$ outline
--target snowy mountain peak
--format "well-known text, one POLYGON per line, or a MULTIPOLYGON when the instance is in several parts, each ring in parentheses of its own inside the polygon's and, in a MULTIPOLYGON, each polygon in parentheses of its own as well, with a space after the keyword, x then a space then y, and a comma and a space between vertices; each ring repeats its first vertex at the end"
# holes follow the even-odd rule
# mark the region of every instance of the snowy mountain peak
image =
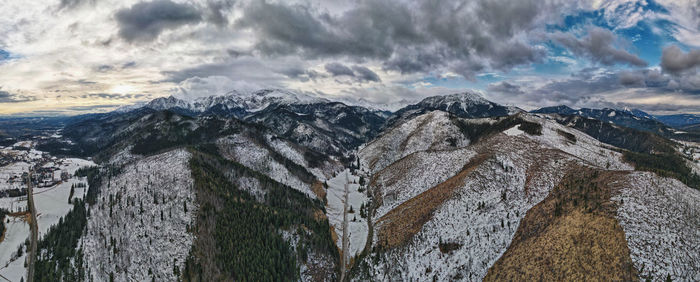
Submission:
POLYGON ((157 98, 151 101, 144 106, 150 108, 157 110, 171 109, 176 107, 187 108, 189 107, 189 103, 183 100, 171 96, 167 97, 157 98))
POLYGON ((656 119, 655 117, 641 110, 637 109, 631 109, 627 107, 626 107, 622 110, 634 116, 642 118, 651 119, 653 120, 656 119))
POLYGON ((154 110, 176 109, 182 109, 198 113, 205 112, 211 110, 215 107, 220 110, 236 110, 246 112, 255 112, 266 108, 271 105, 307 104, 328 102, 328 100, 301 93, 279 89, 262 89, 257 91, 247 92, 233 90, 223 95, 217 95, 202 97, 189 101, 172 96, 154 99, 145 106, 154 110))
POLYGON ((429 97, 421 101, 420 104, 422 104, 434 107, 443 106, 450 107, 456 104, 460 106, 460 108, 465 109, 469 106, 480 104, 487 104, 492 103, 484 98, 476 92, 461 92, 463 93, 458 93, 446 95, 429 97))

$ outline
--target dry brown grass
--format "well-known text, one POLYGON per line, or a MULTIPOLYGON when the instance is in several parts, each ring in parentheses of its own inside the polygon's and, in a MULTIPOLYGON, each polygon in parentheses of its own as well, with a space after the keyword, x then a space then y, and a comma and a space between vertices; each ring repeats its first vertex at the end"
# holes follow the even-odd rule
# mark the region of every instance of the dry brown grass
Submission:
POLYGON ((603 172, 581 167, 571 169, 566 178, 550 193, 547 198, 528 211, 517 230, 510 246, 503 255, 488 271, 485 281, 528 281, 532 280, 549 281, 624 281, 639 280, 632 263, 624 232, 614 215, 616 206, 610 201, 611 189, 609 183, 624 173, 617 172, 603 172))
POLYGON ((339 257, 342 257, 343 254, 342 249, 337 247, 337 243, 336 245, 335 242, 337 242, 339 237, 338 236, 336 232, 335 233, 335 229, 331 224, 330 228, 330 232, 332 241, 334 242, 334 244, 338 250, 339 254, 339 257))
POLYGON ((461 172, 442 183, 412 198, 393 209, 385 215, 378 219, 377 223, 378 229, 377 233, 380 248, 393 248, 403 244, 420 231, 423 226, 432 216, 435 210, 451 197, 454 190, 464 184, 465 178, 489 157, 489 155, 479 155, 474 158, 465 166, 461 172))
POLYGON ((327 194, 326 190, 323 185, 323 183, 317 180, 311 185, 311 189, 314 194, 325 203, 326 201, 327 203, 326 194, 327 194))

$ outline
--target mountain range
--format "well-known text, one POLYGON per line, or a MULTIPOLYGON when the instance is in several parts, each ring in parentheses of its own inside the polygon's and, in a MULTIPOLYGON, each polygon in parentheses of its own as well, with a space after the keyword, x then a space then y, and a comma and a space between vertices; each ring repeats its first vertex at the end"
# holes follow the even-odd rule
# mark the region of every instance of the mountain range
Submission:
POLYGON ((700 147, 698 131, 684 129, 693 117, 683 117, 683 122, 628 109, 573 109, 563 106, 528 111, 494 103, 473 92, 430 97, 392 112, 353 105, 279 89, 268 89, 245 93, 233 91, 224 95, 187 100, 169 97, 113 112, 72 118, 51 129, 52 137, 36 138, 36 149, 58 156, 89 158, 99 165, 85 170, 90 192, 82 211, 58 224, 84 224, 71 240, 81 252, 59 253, 44 249, 48 265, 71 261, 74 270, 55 273, 54 280, 154 280, 213 281, 259 280, 344 281, 393 280, 441 281, 506 280, 662 280, 694 280, 700 276, 699 260, 700 147))

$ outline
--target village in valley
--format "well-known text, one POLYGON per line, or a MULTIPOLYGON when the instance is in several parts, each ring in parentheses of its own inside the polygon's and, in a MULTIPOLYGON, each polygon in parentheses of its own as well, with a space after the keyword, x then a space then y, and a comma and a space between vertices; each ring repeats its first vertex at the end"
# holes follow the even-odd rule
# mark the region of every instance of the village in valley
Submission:
POLYGON ((26 261, 31 236, 30 226, 32 217, 28 203, 29 184, 33 189, 34 204, 37 211, 35 215, 39 240, 47 233, 50 227, 57 224, 73 207, 73 201, 84 198, 88 188, 86 177, 76 177, 76 173, 79 169, 95 166, 92 161, 74 158, 60 158, 35 149, 37 142, 33 140, 17 142, 9 146, 0 146, 0 281, 22 281, 26 273, 26 261))

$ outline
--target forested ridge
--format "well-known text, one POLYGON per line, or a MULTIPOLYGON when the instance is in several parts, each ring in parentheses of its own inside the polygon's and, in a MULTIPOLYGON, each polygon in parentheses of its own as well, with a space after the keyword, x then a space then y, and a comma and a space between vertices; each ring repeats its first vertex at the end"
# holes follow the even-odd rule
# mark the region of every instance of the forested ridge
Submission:
MULTIPOLYGON (((198 223, 215 222, 215 230, 198 230, 200 234, 192 249, 190 257, 186 262, 182 279, 186 281, 205 281, 211 279, 232 279, 238 281, 293 281, 299 278, 298 265, 306 261, 310 252, 330 254, 333 259, 337 259, 338 254, 330 236, 330 228, 327 218, 318 216, 324 208, 320 201, 310 199, 300 192, 279 183, 262 174, 251 170, 237 163, 219 157, 214 146, 201 146, 196 149, 192 149, 193 155, 190 166, 201 208, 197 219, 198 223), (261 187, 266 193, 261 203, 248 192, 231 183, 223 171, 230 172, 230 177, 253 177, 259 181, 261 187), (299 238, 296 250, 282 236, 282 232, 295 233, 299 238), (201 247, 213 243, 216 247, 213 259, 203 257, 201 247), (211 277, 212 273, 202 273, 214 266, 206 266, 207 262, 215 264, 219 277, 211 277), (203 242, 211 239, 215 242, 203 242)), ((197 228, 207 229, 199 223, 197 228)))

